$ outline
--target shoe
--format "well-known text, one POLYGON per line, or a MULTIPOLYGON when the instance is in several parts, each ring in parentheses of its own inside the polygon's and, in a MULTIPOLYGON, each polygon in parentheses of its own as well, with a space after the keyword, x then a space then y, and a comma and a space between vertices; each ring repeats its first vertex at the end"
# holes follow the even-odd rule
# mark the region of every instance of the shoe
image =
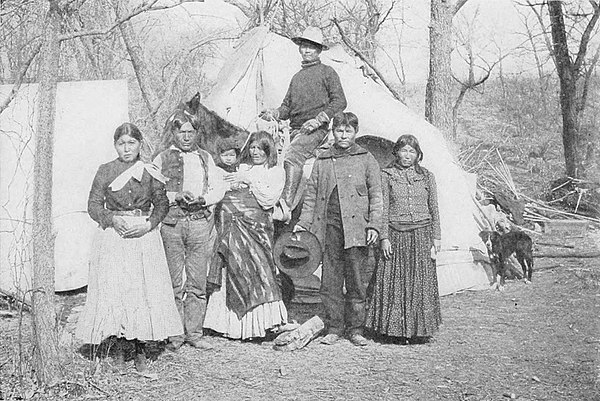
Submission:
POLYGON ((207 341, 201 337, 197 338, 192 338, 186 339, 186 343, 195 348, 205 350, 210 350, 214 349, 214 346, 207 341))
POLYGON ((366 346, 368 343, 367 339, 365 337, 358 333, 356 333, 351 335, 350 340, 351 343, 356 346, 366 346))
POLYGON ((336 343, 340 339, 339 335, 338 335, 334 333, 329 333, 331 334, 328 334, 320 340, 320 343, 326 345, 332 345, 336 343))
POLYGON ((182 345, 183 345, 184 341, 177 338, 170 338, 168 343, 165 346, 166 349, 172 352, 177 352, 182 345))

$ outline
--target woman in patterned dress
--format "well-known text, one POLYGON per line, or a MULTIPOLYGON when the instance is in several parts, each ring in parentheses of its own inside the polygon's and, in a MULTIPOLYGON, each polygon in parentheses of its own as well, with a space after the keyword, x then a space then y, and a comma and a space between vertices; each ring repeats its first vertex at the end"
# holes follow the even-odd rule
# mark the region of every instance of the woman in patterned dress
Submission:
POLYGON ((157 169, 142 162, 139 157, 142 134, 136 126, 130 123, 124 123, 114 132, 114 145, 119 157, 99 167, 93 182, 88 201, 88 213, 100 226, 93 240, 90 263, 86 303, 78 321, 76 336, 88 344, 99 344, 109 337, 115 338, 115 363, 117 368, 123 369, 125 343, 132 340, 135 344, 135 366, 138 371, 146 370, 144 342, 160 340, 184 333, 175 304, 163 246, 157 226, 167 214, 169 202, 165 192, 164 178, 157 169))
POLYGON ((287 313, 276 278, 277 271, 272 254, 273 242, 273 233, 272 210, 282 193, 285 181, 285 173, 282 167, 277 166, 277 154, 273 139, 270 134, 261 131, 252 133, 241 155, 241 163, 237 172, 225 174, 224 178, 231 188, 226 194, 221 204, 219 234, 211 270, 216 266, 223 266, 222 273, 215 274, 212 270, 208 277, 222 277, 221 283, 213 282, 212 285, 220 285, 220 289, 212 293, 209 299, 204 327, 222 334, 226 337, 237 339, 247 339, 265 337, 268 330, 287 323, 287 313))
POLYGON ((432 336, 441 324, 441 316, 436 267, 434 258, 440 247, 441 235, 435 178, 433 174, 419 164, 423 157, 423 153, 416 138, 411 135, 402 135, 394 145, 393 152, 396 158, 392 165, 382 170, 382 182, 384 207, 383 226, 380 236, 381 254, 375 274, 367 321, 367 327, 378 334, 400 338, 404 341, 420 342, 432 336))

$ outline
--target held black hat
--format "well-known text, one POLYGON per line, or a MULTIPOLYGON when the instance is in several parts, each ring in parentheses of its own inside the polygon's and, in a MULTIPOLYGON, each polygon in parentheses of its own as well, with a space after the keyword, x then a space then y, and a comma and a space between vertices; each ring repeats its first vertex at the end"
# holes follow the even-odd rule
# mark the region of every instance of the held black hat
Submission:
POLYGON ((295 233, 289 232, 283 233, 277 240, 274 246, 274 259, 277 266, 281 271, 291 277, 297 278, 310 276, 318 267, 321 261, 322 256, 322 252, 320 244, 316 236, 308 231, 300 231, 295 233))

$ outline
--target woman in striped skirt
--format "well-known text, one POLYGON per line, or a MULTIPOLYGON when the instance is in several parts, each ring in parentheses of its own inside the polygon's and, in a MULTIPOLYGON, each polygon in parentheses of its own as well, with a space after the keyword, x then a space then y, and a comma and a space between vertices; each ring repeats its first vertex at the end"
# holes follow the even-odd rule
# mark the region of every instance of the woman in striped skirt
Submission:
POLYGON ((285 174, 283 168, 277 165, 277 153, 272 136, 268 132, 260 131, 251 134, 241 154, 241 163, 237 172, 224 174, 224 180, 230 184, 230 189, 222 200, 219 219, 218 237, 208 282, 219 289, 211 294, 208 303, 204 326, 227 337, 235 339, 248 339, 265 337, 268 331, 287 323, 287 312, 276 277, 277 271, 273 256, 273 233, 272 210, 280 197, 285 183, 285 174))

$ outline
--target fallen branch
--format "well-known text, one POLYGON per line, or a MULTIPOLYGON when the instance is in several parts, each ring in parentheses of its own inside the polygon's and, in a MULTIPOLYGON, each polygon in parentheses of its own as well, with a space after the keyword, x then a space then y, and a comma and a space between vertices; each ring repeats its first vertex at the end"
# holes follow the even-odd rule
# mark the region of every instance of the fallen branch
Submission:
POLYGON ((3 297, 7 298, 9 302, 12 302, 21 304, 23 310, 30 311, 31 311, 31 305, 28 303, 23 299, 19 299, 16 294, 14 294, 8 291, 0 289, 0 296, 3 297))
POLYGON ((590 252, 586 253, 582 252, 564 253, 560 254, 556 253, 542 253, 534 252, 534 257, 539 258, 600 258, 600 254, 599 250, 594 252, 590 252))
POLYGON ((536 245, 552 246, 566 248, 575 248, 575 246, 571 245, 566 245, 557 243, 547 242, 536 242, 536 245))

